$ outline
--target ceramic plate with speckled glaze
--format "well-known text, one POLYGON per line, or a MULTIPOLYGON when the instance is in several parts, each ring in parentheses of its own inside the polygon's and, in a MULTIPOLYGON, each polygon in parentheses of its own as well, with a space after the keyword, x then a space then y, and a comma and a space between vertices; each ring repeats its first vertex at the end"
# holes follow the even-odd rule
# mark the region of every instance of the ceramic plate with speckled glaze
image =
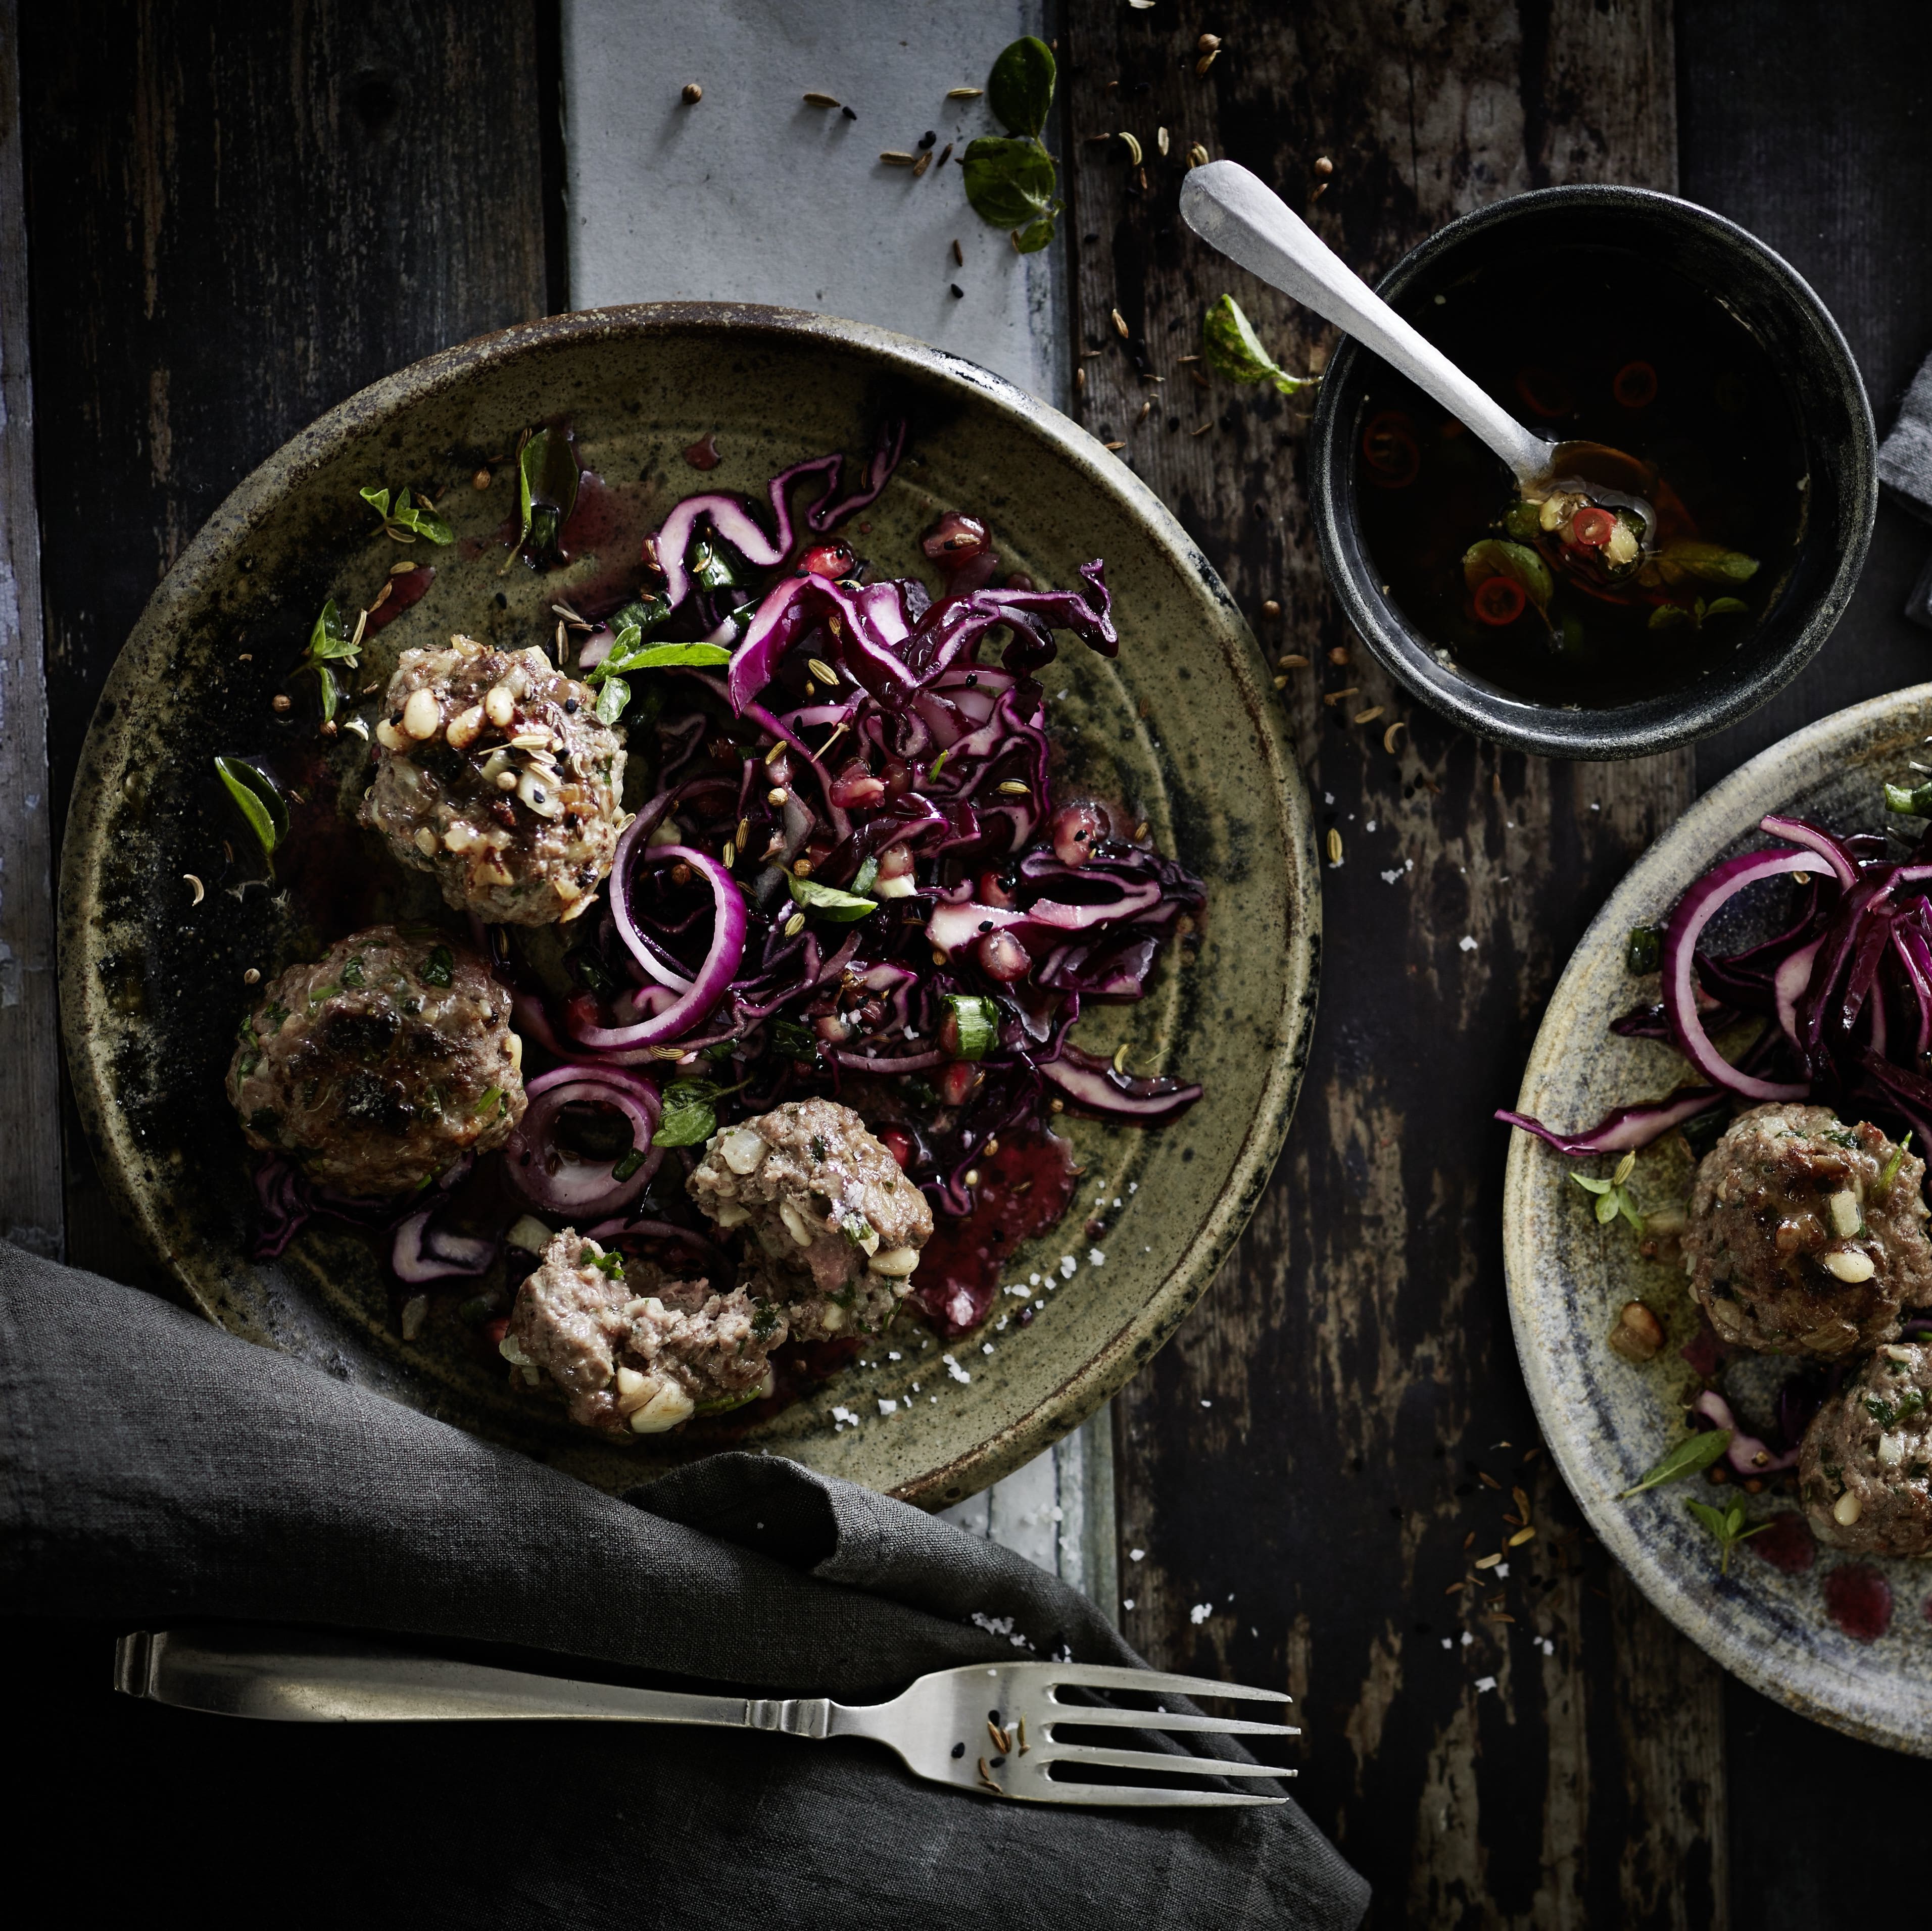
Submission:
POLYGON ((158 590, 111 676, 86 748, 62 859, 64 1023, 80 1104, 122 1208, 203 1309, 234 1330, 618 1489, 728 1438, 938 1507, 992 1482, 1080 1423, 1161 1345, 1214 1275, 1265 1183, 1288 1125, 1312 1019, 1319 913, 1309 802, 1256 644, 1208 562, 1145 485, 1077 426, 986 371, 902 337, 812 314, 717 304, 660 304, 554 318, 452 349, 353 397, 278 452, 227 499, 158 590), (1098 1010, 1081 1030, 1088 1044, 1204 1082, 1206 1098, 1165 1131, 1076 1123, 1082 1190, 1064 1222, 1018 1255, 1003 1279, 1042 1276, 1038 1318, 942 1345, 908 1320, 866 1359, 748 1434, 703 1426, 613 1448, 513 1395, 488 1351, 446 1321, 404 1340, 394 1296, 365 1237, 338 1222, 312 1222, 278 1261, 251 1261, 249 1159, 221 1088, 252 966, 266 977, 374 919, 438 913, 431 886, 343 828, 335 801, 348 767, 317 770, 286 852, 281 890, 239 888, 232 846, 247 835, 212 778, 212 753, 261 756, 285 769, 315 719, 271 709, 326 596, 350 610, 370 604, 400 553, 437 566, 428 592, 370 639, 360 682, 387 677, 400 650, 463 632, 515 648, 550 636, 550 606, 634 563, 638 538, 697 488, 762 493, 772 472, 829 449, 865 455, 884 419, 910 422, 908 454, 860 541, 885 574, 916 571, 916 537, 950 507, 986 520, 1003 557, 1043 585, 1073 584, 1082 561, 1104 557, 1123 646, 1111 663, 1067 639, 1045 683, 1066 784, 1120 798, 1208 885, 1208 907, 1196 964, 1163 963, 1139 1004, 1098 1010), (565 417, 607 491, 605 529, 563 570, 502 573, 498 531, 517 506, 512 450, 521 427, 565 417), (357 493, 407 483, 435 488, 459 543, 399 553, 357 493), (723 460, 701 478, 680 453, 710 432, 723 460))
MULTIPOLYGON (((1932 1756, 1932 1562, 1850 1557, 1792 1535, 1781 1568, 1744 1543, 1721 1577, 1716 1545, 1683 1504, 1738 1497, 1694 1479, 1617 1500, 1683 1434, 1683 1408, 1701 1384, 1681 1352, 1701 1331, 1678 1261, 1642 1258, 1627 1225, 1600 1227, 1569 1173, 1609 1171, 1608 1159, 1571 1163, 1526 1132, 1512 1132, 1505 1185, 1504 1253, 1513 1322, 1523 1369, 1547 1442, 1592 1527, 1660 1610, 1728 1669, 1795 1709, 1866 1740, 1932 1756), (1606 1339, 1623 1304, 1640 1297, 1665 1322, 1667 1342, 1654 1361, 1636 1366, 1611 1352, 1606 1339), (1880 1635, 1860 1615, 1889 1595, 1889 1613, 1880 1635)), ((1756 826, 1769 811, 1804 816, 1842 832, 1884 830, 1883 781, 1915 781, 1910 765, 1932 732, 1932 685, 1878 699, 1820 721, 1765 752, 1712 790, 1642 858, 1592 924, 1553 995, 1525 1075, 1519 1107, 1564 1132, 1582 1130, 1617 1105, 1660 1097, 1690 1076, 1667 1045, 1612 1035, 1610 1021, 1655 993, 1655 980, 1633 978, 1624 961, 1631 928, 1662 923, 1684 889, 1724 856, 1768 844, 1756 826)), ((1742 1426, 1760 1432, 1784 1365, 1768 1357, 1738 1356, 1720 1370, 1742 1426)), ((1692 1165, 1675 1140, 1641 1156, 1630 1185, 1642 1206, 1688 1197, 1692 1165)), ((1756 1519, 1796 1510, 1796 1498, 1771 1492, 1744 1500, 1756 1519)), ((1713 935, 1722 951, 1754 935, 1742 928, 1713 935)))

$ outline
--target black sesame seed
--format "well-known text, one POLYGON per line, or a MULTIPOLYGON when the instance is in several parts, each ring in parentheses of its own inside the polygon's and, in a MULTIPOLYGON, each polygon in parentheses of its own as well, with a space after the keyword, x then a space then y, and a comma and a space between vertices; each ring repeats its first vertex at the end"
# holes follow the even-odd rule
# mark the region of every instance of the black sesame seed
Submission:
POLYGON ((849 106, 842 106, 841 111, 842 116, 848 121, 855 121, 857 118, 855 110, 849 106))
POLYGON ((580 708, 578 701, 574 699, 567 699, 563 703, 562 708, 567 714, 575 714, 580 708))
POLYGON ((950 292, 955 298, 963 298, 964 291, 956 282, 950 284, 950 292))
POLYGON ((924 133, 917 143, 920 150, 928 150, 936 144, 937 136, 935 131, 928 130, 924 133))
POLYGON ((964 1757, 966 1746, 962 1742, 955 1744, 950 1754, 953 1759, 957 1760, 964 1757))
POLYGON ((991 1767, 996 1769, 1003 1767, 1006 1760, 1004 1755, 996 1755, 989 1760, 991 1767))
POLYGON ((988 1720, 996 1726, 1000 1725, 1000 1714, 997 1708, 988 1711, 988 1720))
POLYGON ((991 922, 982 921, 980 923, 978 929, 982 933, 991 932, 992 928, 991 922))

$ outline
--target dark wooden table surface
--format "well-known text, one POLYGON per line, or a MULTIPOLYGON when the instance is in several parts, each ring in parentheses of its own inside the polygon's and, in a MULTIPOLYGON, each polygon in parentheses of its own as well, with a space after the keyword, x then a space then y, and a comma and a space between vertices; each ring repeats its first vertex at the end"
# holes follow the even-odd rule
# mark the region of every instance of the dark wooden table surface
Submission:
MULTIPOLYGON (((1743 1690, 1675 1635, 1595 1547, 1541 1455, 1508 1334, 1498 1227, 1507 1103, 1554 977, 1609 886, 1697 790, 1803 721, 1928 674, 1932 640, 1898 615, 1932 535, 1887 505, 1854 607, 1810 670, 1751 720, 1690 752, 1618 767, 1548 765, 1451 734, 1357 657, 1322 583, 1302 486, 1304 408, 1244 391, 1209 434, 1180 367, 1204 301, 1232 286, 1290 366, 1330 340, 1286 301, 1205 261, 1177 221, 1178 157, 1194 140, 1271 178, 1351 261, 1372 275, 1449 215, 1507 193, 1564 180, 1618 180, 1676 190, 1751 227, 1810 278, 1846 329, 1882 427, 1932 334, 1932 8, 1785 0, 1067 0, 1059 20, 1077 347, 1095 349, 1080 404, 1203 543, 1270 649, 1310 655, 1282 695, 1315 793, 1350 854, 1325 880, 1327 951, 1317 1044, 1292 1135, 1270 1194, 1214 1292, 1117 1407, 1117 1476, 1128 1634, 1157 1663, 1292 1685, 1309 1729, 1300 1798, 1376 1886, 1378 1924, 1806 1927, 1864 1923, 1917 1895, 1910 1858, 1932 1795, 1932 1766, 1852 1744, 1743 1690), (1544 1533, 1498 1591, 1452 1594, 1470 1531, 1486 1541, 1520 1483, 1544 1533), (1142 184, 1089 133, 1160 124, 1179 139, 1142 184), (1167 385, 1156 411, 1108 322, 1115 308, 1167 385), (1209 30, 1225 46, 1204 77, 1187 51, 1209 30), (1379 733, 1398 714, 1412 729, 1390 754, 1379 733), (1347 718, 1374 703, 1390 707, 1372 732, 1347 718)), ((156 580, 233 483, 309 419, 366 382, 454 340, 566 306, 555 4, 69 4, 25 8, 18 50, 52 792, 63 802, 99 684, 156 580)), ((69 1256, 123 1279, 155 1279, 114 1224, 69 1111, 63 1171, 69 1256)), ((0 247, 0 349, 19 373, 20 261, 0 247)))

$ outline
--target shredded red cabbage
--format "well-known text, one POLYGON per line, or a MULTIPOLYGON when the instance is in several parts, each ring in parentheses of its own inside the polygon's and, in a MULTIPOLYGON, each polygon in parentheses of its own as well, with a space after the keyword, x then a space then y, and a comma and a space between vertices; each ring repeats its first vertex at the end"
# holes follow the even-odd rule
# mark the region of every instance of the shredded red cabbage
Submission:
POLYGON ((1882 835, 1840 837, 1804 820, 1772 814, 1760 826, 1781 844, 1726 859, 1689 888, 1673 911, 1662 939, 1662 1003, 1624 1015, 1612 1029, 1628 1036, 1668 1037, 1708 1084, 1680 1088, 1662 1102, 1619 1108, 1592 1128, 1566 1135, 1532 1116, 1501 1110, 1496 1117, 1535 1135, 1571 1157, 1637 1150, 1700 1116, 1718 1114, 1736 1101, 1802 1100, 1830 1106, 1843 1117, 1870 1118, 1890 1131, 1932 1136, 1932 1083, 1922 1064, 1932 1042, 1932 909, 1922 889, 1932 874, 1932 833, 1906 862, 1888 859, 1882 835), (1791 878, 1800 883, 1778 936, 1725 957, 1699 952, 1696 943, 1719 911, 1752 886, 1791 878), (1755 1015, 1765 1021, 1756 1039, 1738 1061, 1725 1059, 1710 1033, 1755 1015))

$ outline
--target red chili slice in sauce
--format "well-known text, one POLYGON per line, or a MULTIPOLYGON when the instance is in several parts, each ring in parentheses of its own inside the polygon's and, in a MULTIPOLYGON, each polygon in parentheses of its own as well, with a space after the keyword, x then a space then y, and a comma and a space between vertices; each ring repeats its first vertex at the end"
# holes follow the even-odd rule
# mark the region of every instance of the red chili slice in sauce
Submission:
POLYGON ((1599 550, 1608 544, 1616 527, 1616 520, 1610 512, 1599 507, 1592 506, 1578 510, 1573 517, 1570 529, 1571 541, 1578 546, 1599 550))
POLYGON ((1612 396, 1621 406, 1634 409, 1644 407, 1655 398, 1658 386, 1656 371, 1648 362, 1637 359, 1624 365, 1612 380, 1612 396))
POLYGON ((1574 406, 1570 390, 1561 376, 1546 368, 1531 365, 1520 370, 1515 377, 1514 387, 1523 402, 1534 414, 1547 419, 1570 415, 1574 406))
POLYGON ((1384 411, 1371 419, 1364 430, 1361 448, 1372 480, 1378 486, 1390 489, 1406 487, 1414 481, 1420 469, 1420 453, 1411 420, 1404 411, 1384 411))
POLYGON ((1522 613, 1528 601, 1524 587, 1513 578, 1499 575, 1486 579, 1474 592, 1474 614, 1484 624, 1500 628, 1514 622, 1522 613))

